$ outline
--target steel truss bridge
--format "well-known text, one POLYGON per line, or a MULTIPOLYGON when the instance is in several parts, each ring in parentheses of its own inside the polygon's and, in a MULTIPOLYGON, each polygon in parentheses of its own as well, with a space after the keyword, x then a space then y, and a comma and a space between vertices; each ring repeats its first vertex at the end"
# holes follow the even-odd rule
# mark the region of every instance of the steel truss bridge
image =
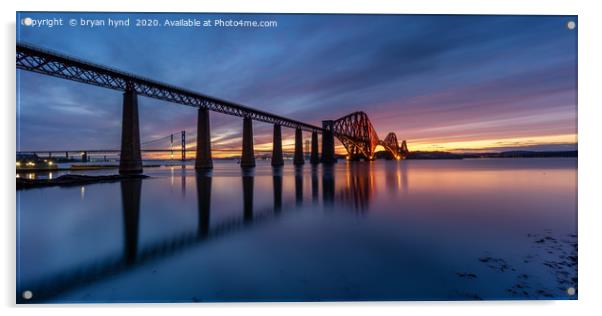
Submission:
MULTIPOLYGON (((241 162, 241 168, 255 167, 252 121, 259 121, 274 125, 274 134, 272 156, 272 165, 279 166, 283 164, 281 130, 282 126, 295 129, 295 142, 294 165, 304 165, 302 131, 311 132, 311 148, 310 163, 315 164, 322 162, 328 164, 336 162, 334 137, 338 138, 347 150, 350 159, 373 160, 376 146, 381 145, 396 159, 403 159, 409 153, 405 140, 400 146, 394 133, 389 133, 384 140, 380 140, 366 113, 356 112, 335 120, 324 120, 321 127, 203 94, 145 78, 136 75, 43 49, 28 44, 18 43, 16 47, 16 67, 19 69, 106 88, 123 92, 123 107, 122 136, 120 154, 120 173, 142 173, 141 148, 138 115, 138 95, 198 108, 197 128, 196 169, 212 169, 210 132, 208 111, 216 112, 243 118, 243 136, 241 162), (318 134, 322 134, 322 152, 318 151, 318 134)), ((45 150, 37 150, 34 152, 52 152, 45 150)))
POLYGON ((377 146, 381 145, 397 159, 405 158, 408 152, 406 141, 404 140, 400 147, 396 134, 392 132, 387 135, 384 140, 380 140, 377 133, 369 119, 367 113, 361 112, 355 112, 334 121, 334 134, 343 144, 352 159, 365 158, 372 160, 377 146))

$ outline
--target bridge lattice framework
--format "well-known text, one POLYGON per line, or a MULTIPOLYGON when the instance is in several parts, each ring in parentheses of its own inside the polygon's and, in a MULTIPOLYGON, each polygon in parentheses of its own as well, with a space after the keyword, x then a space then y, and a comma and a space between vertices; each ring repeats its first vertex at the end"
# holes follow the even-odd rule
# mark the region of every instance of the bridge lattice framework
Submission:
POLYGON ((16 47, 16 67, 19 69, 119 91, 123 92, 122 123, 122 131, 120 155, 120 173, 142 173, 142 167, 138 106, 138 95, 193 107, 198 111, 197 124, 196 169, 212 169, 209 111, 216 112, 243 118, 243 131, 241 167, 250 168, 255 166, 253 143, 253 120, 273 124, 273 145, 271 162, 274 167, 284 165, 282 146, 281 126, 295 129, 295 149, 293 163, 301 166, 306 162, 303 153, 303 131, 311 132, 311 145, 310 164, 322 163, 331 164, 336 162, 335 147, 335 137, 341 141, 352 159, 362 158, 368 160, 374 159, 374 152, 377 145, 381 145, 397 159, 404 158, 408 152, 405 140, 400 148, 395 133, 389 133, 384 140, 380 140, 366 113, 362 112, 355 112, 335 120, 324 120, 321 127, 236 103, 156 81, 136 75, 86 61, 19 42, 16 47), (322 134, 322 149, 320 154, 317 134, 322 134))

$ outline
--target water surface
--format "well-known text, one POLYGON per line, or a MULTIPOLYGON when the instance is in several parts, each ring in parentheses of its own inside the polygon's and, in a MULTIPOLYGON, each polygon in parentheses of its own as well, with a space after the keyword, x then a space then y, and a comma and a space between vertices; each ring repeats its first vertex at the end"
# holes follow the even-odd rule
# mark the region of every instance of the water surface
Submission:
MULTIPOLYGON (((340 162, 333 167, 304 165, 301 169, 288 165, 281 169, 273 169, 268 162, 260 161, 254 171, 244 172, 232 161, 216 161, 212 173, 198 173, 189 165, 145 169, 148 179, 70 187, 53 187, 18 191, 17 296, 30 289, 35 297, 29 302, 149 302, 250 301, 533 299, 575 299, 566 290, 577 285, 577 160, 573 158, 530 159, 420 160, 360 162, 340 162)), ((112 174, 117 170, 98 170, 89 174, 112 174)), ((45 177, 49 174, 37 174, 30 177, 45 177)))

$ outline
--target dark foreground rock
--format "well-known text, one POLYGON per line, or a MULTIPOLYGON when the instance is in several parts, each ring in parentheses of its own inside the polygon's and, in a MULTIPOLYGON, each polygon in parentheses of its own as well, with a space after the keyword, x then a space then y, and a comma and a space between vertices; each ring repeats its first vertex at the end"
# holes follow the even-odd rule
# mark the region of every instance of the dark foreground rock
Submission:
POLYGON ((52 179, 34 179, 16 178, 16 190, 54 186, 76 186, 78 185, 118 181, 132 179, 143 179, 149 177, 145 175, 107 175, 99 176, 77 175, 65 175, 52 179))

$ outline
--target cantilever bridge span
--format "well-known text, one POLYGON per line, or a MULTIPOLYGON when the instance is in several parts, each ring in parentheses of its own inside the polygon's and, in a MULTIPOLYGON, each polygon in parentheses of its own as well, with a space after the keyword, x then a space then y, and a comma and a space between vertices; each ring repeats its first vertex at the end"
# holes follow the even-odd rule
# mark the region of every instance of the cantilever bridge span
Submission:
POLYGON ((366 113, 356 112, 336 120, 325 120, 320 127, 232 102, 177 87, 114 69, 35 47, 31 45, 18 43, 16 47, 16 67, 19 69, 111 89, 123 92, 122 134, 120 156, 120 173, 142 173, 142 166, 138 112, 138 95, 194 107, 198 109, 196 159, 195 168, 200 169, 212 169, 209 117, 209 110, 243 118, 243 137, 241 167, 255 167, 252 120, 274 124, 272 159, 272 165, 279 166, 283 164, 281 126, 295 129, 295 145, 294 164, 299 165, 304 164, 302 131, 311 132, 311 151, 310 160, 311 164, 336 162, 334 137, 338 138, 343 144, 352 159, 363 158, 367 160, 373 159, 376 146, 381 145, 397 159, 403 158, 408 152, 405 140, 400 148, 395 134, 390 133, 384 140, 380 140, 366 113), (318 134, 322 134, 322 144, 321 157, 318 148, 318 134))

